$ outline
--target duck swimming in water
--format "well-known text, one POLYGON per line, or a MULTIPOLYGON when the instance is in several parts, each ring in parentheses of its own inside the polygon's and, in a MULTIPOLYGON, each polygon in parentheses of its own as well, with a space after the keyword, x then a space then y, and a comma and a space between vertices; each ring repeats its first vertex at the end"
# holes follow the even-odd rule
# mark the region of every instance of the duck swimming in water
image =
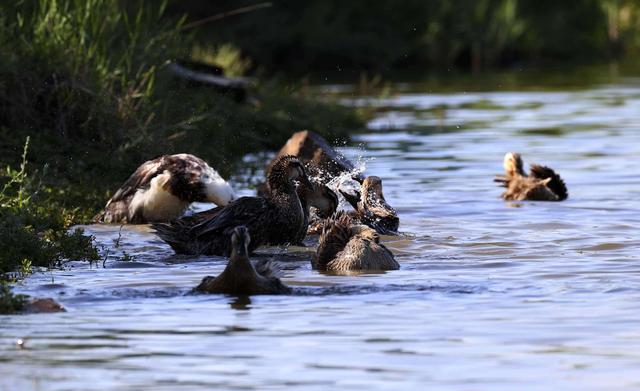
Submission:
POLYGON ((354 173, 352 178, 362 183, 363 178, 361 174, 355 173, 355 165, 349 160, 334 150, 325 139, 316 133, 308 130, 305 130, 294 133, 285 144, 267 167, 267 174, 279 156, 290 155, 296 156, 305 166, 311 176, 320 178, 326 184, 332 179, 339 176, 344 173, 354 173))
POLYGON ((293 243, 300 244, 308 234, 313 234, 318 233, 319 226, 321 230, 324 219, 327 219, 335 213, 339 204, 339 200, 335 192, 327 186, 323 184, 317 179, 310 180, 312 186, 310 188, 301 184, 297 187, 297 192, 301 202, 305 216, 305 223, 301 231, 298 236, 298 241, 293 243), (313 213, 309 210, 313 207, 313 213))
POLYGON ((382 244, 376 231, 366 225, 355 224, 349 215, 343 212, 339 212, 333 218, 328 220, 324 227, 315 256, 312 261, 313 269, 341 272, 355 271, 396 270, 400 268, 391 251, 382 244))
POLYGON ((350 213, 353 218, 363 224, 375 229, 378 233, 388 235, 396 235, 399 227, 399 219, 395 210, 386 201, 382 191, 382 180, 376 176, 368 176, 363 181, 359 190, 346 191, 340 188, 340 192, 356 211, 350 213))
POLYGON ((203 160, 193 155, 187 154, 177 154, 175 155, 165 155, 143 163, 116 192, 107 203, 104 210, 93 219, 97 222, 114 223, 129 223, 136 224, 167 221, 180 217, 192 202, 212 202, 223 207, 236 198, 234 191, 229 184, 211 167, 203 160))
POLYGON ((561 177, 548 167, 535 164, 531 164, 529 176, 525 173, 522 159, 519 153, 510 152, 505 155, 503 163, 506 175, 498 176, 493 180, 498 183, 507 188, 502 195, 503 200, 516 201, 530 200, 539 201, 561 201, 568 198, 568 192, 565 184, 561 177))
POLYGON ((274 165, 267 179, 270 192, 264 197, 242 197, 210 214, 208 219, 195 219, 191 217, 182 218, 170 223, 153 225, 158 235, 178 253, 183 254, 229 255, 231 249, 230 239, 235 226, 245 225, 252 239, 248 247, 250 252, 263 245, 279 245, 295 243, 302 229, 306 230, 304 212, 294 182, 298 181, 308 187, 312 186, 300 161, 295 156, 282 156, 274 165))
POLYGON ((291 293, 291 289, 283 284, 278 277, 280 270, 271 261, 262 261, 254 265, 249 258, 249 249, 250 237, 249 230, 243 226, 234 228, 231 238, 231 255, 228 264, 222 273, 216 277, 206 276, 193 291, 198 292, 216 294, 243 295, 276 294, 284 294, 291 293))

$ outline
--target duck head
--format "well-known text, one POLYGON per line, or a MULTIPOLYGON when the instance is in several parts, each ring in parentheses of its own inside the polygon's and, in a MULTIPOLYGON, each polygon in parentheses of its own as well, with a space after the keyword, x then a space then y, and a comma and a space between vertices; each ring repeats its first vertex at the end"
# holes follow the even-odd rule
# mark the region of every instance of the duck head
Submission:
POLYGON ((382 190, 382 181, 380 177, 374 176, 369 176, 364 179, 361 187, 361 191, 363 196, 370 200, 384 200, 384 196, 382 190))
POLYGON ((369 176, 364 179, 361 187, 362 199, 365 209, 372 208, 382 208, 390 215, 396 215, 395 211, 386 201, 383 193, 382 180, 376 176, 369 176))
POLYGON ((204 187, 204 191, 206 200, 220 206, 225 206, 237 198, 237 197, 230 184, 218 175, 214 176, 205 175, 202 180, 204 187))
POLYGON ((350 228, 350 231, 353 236, 357 235, 364 239, 369 240, 375 243, 380 243, 380 238, 378 233, 373 229, 365 225, 360 224, 356 225, 352 225, 350 228))
POLYGON ((288 188, 292 190, 294 181, 298 181, 309 188, 313 187, 307 175, 304 167, 297 157, 290 155, 285 155, 278 158, 272 167, 268 175, 267 181, 268 185, 271 190, 288 188))
POLYGON ((232 249, 232 260, 236 258, 235 256, 248 257, 248 248, 250 241, 250 237, 248 229, 244 226, 239 226, 234 229, 231 237, 232 249))
POLYGON ((304 200, 305 205, 316 208, 316 214, 321 218, 327 218, 335 213, 339 204, 338 198, 335 192, 315 178, 314 180, 310 180, 312 187, 310 188, 301 184, 297 190, 301 200, 304 200))
POLYGON ((505 156, 503 161, 503 165, 505 172, 507 176, 513 176, 517 175, 526 176, 524 171, 523 162, 520 154, 515 152, 508 152, 505 156))

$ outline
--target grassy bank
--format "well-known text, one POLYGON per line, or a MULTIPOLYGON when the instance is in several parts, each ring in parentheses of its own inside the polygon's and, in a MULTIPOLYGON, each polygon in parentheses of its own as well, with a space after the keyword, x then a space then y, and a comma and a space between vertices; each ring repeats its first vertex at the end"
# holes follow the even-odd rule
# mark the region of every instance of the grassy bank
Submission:
MULTIPOLYGON (((297 88, 272 81, 258 81, 249 101, 237 101, 235 94, 220 92, 204 86, 194 86, 176 78, 168 68, 170 61, 195 57, 218 59, 236 76, 246 69, 247 59, 230 45, 221 50, 194 45, 193 30, 183 30, 184 18, 167 16, 163 5, 158 2, 123 2, 116 0, 52 0, 44 2, 3 2, 0 6, 0 102, 0 221, 0 281, 12 280, 36 266, 54 267, 69 259, 93 261, 99 257, 91 239, 80 232, 67 230, 74 224, 86 221, 103 206, 108 197, 140 163, 161 154, 189 152, 204 158, 225 175, 231 173, 244 154, 267 149, 276 149, 295 131, 306 128, 313 129, 330 138, 347 139, 349 133, 363 126, 363 121, 354 112, 334 104, 320 102, 299 92, 297 88), (28 152, 23 149, 28 138, 28 152)), ((3 285, 6 309, 8 292, 3 285)))

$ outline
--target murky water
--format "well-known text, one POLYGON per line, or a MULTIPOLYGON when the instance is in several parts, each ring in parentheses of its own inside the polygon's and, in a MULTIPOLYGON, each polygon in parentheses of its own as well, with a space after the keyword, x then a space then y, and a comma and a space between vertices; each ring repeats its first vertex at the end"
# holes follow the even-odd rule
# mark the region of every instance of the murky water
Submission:
MULTIPOLYGON (((270 252, 286 262, 286 283, 296 288, 294 296, 236 298, 221 296, 183 296, 205 276, 219 273, 226 262, 218 257, 185 258, 176 256, 144 227, 124 227, 119 245, 103 268, 76 264, 66 270, 35 274, 17 289, 31 295, 56 297, 69 311, 56 315, 0 316, 0 390, 211 389, 393 389, 510 390, 591 389, 631 389, 640 387, 640 170, 640 83, 631 79, 625 84, 574 92, 504 92, 440 94, 406 94, 387 99, 354 101, 381 107, 380 116, 371 122, 372 133, 357 137, 364 147, 342 149, 349 158, 367 157, 367 172, 383 177, 387 200, 398 209, 404 237, 385 239, 401 264, 400 271, 344 277, 324 275, 311 270, 308 260, 312 249, 296 248, 297 259, 276 248, 270 252), (503 202, 491 177, 501 171, 501 160, 506 151, 522 151, 526 163, 541 162, 559 170, 568 185, 571 197, 565 203, 503 202), (135 258, 135 262, 116 262, 123 250, 135 258), (17 346, 16 339, 25 339, 24 349, 17 346)), ((112 248, 119 227, 88 227, 104 246, 112 248)))

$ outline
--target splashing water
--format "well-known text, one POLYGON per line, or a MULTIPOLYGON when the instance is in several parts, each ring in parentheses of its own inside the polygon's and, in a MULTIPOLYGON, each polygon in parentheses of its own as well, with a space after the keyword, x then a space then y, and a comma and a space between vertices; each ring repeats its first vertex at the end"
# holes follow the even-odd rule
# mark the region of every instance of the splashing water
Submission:
MULTIPOLYGON (((107 262, 105 268, 73 263, 69 269, 34 274, 16 287, 17 292, 57 299, 69 312, 57 314, 0 317, 0 389, 81 389, 85 390, 126 389, 181 390, 204 389, 396 390, 400 389, 489 390, 623 390, 639 388, 640 355, 640 261, 637 250, 640 246, 640 187, 638 178, 640 86, 634 79, 623 84, 582 91, 526 92, 410 93, 372 102, 387 109, 370 122, 371 132, 357 136, 367 149, 344 147, 339 152, 358 161, 359 168, 384 179, 386 200, 399 212, 401 230, 412 236, 383 237, 384 244, 393 251, 402 268, 394 272, 336 276, 311 270, 312 247, 268 248, 255 258, 274 257, 284 268, 283 282, 294 289, 294 295, 241 298, 212 295, 184 295, 207 275, 219 275, 228 261, 221 257, 178 257, 145 226, 124 226, 119 244, 137 262, 107 262), (520 151, 528 162, 546 164, 558 171, 569 186, 570 198, 560 203, 527 202, 506 203, 498 199, 502 190, 491 181, 502 169, 502 158, 507 151, 520 151), (492 106, 467 104, 477 101, 493 102, 492 106)), ((112 248, 120 227, 86 226, 102 245, 112 248)), ((251 157, 261 169, 268 158, 251 157)), ((256 191, 239 185, 241 194, 252 195, 256 191)))

